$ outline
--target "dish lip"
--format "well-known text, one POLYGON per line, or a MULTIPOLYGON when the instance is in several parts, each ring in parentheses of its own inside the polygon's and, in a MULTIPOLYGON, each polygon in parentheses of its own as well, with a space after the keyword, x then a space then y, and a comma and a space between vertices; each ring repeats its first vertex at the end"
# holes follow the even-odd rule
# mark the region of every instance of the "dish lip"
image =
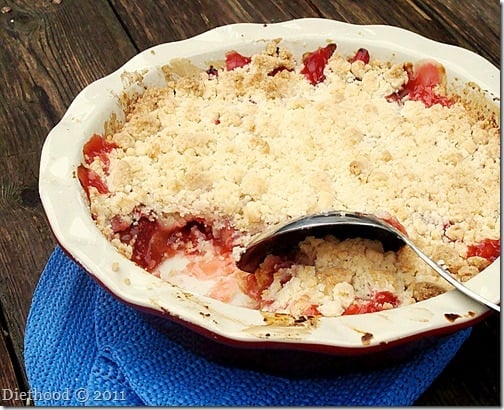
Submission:
MULTIPOLYGON (((115 297, 136 309, 181 322, 187 326, 214 339, 241 346, 256 347, 285 347, 349 355, 383 350, 434 334, 445 334, 470 326, 487 316, 488 309, 454 291, 411 305, 387 311, 333 318, 322 318, 319 327, 309 333, 294 327, 289 330, 296 331, 287 337, 264 331, 255 335, 241 331, 239 326, 230 324, 229 307, 245 318, 249 327, 264 327, 264 318, 259 311, 227 305, 212 299, 191 294, 166 283, 146 272, 118 253, 99 231, 89 215, 89 207, 75 175, 76 166, 81 162, 82 143, 109 118, 114 101, 122 89, 121 75, 125 72, 137 71, 143 68, 160 66, 175 58, 202 56, 200 48, 203 44, 214 51, 254 45, 279 37, 291 42, 327 41, 329 37, 339 45, 338 40, 344 38, 342 45, 366 43, 367 48, 375 46, 394 55, 403 54, 421 56, 427 55, 443 64, 448 71, 478 84, 496 98, 500 99, 500 71, 492 64, 474 52, 452 45, 437 42, 400 27, 380 25, 356 25, 328 19, 308 18, 266 24, 258 23, 238 23, 218 27, 184 40, 156 45, 140 52, 115 71, 89 84, 75 98, 60 121, 49 133, 43 146, 40 161, 39 192, 44 210, 57 241, 69 256, 115 297), (389 327, 382 335, 371 321, 400 323, 401 316, 422 324, 415 327, 410 323, 401 332, 391 331, 389 327), (363 344, 361 329, 373 329, 371 342, 363 344), (72 151, 65 154, 69 135, 78 135, 72 151), (421 51, 405 52, 419 43, 421 51), (470 61, 471 73, 466 68, 462 61, 470 61), (327 333, 317 334, 327 322, 327 333), (110 266, 116 262, 120 272, 115 272, 110 266), (65 199, 73 206, 69 211, 65 199)), ((490 300, 499 303, 500 296, 495 288, 500 289, 499 258, 485 270, 465 284, 486 294, 490 300), (489 284, 484 284, 487 277, 491 280, 489 284), (492 286, 495 280, 499 286, 492 286)))

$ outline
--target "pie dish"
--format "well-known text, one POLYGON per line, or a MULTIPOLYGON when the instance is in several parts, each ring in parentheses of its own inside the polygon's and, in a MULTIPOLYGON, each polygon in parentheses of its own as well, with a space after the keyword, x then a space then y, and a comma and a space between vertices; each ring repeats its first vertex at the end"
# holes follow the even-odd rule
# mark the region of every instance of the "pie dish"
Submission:
MULTIPOLYGON (((473 82, 495 99, 499 98, 499 71, 484 59, 466 50, 434 42, 399 28, 379 26, 356 26, 323 19, 304 19, 268 25, 240 24, 218 28, 188 40, 156 46, 137 55, 117 71, 85 88, 76 98, 61 121, 49 134, 42 152, 40 174, 40 193, 49 221, 59 243, 78 263, 115 296, 138 309, 170 317, 214 338, 232 343, 254 347, 285 346, 338 353, 360 353, 383 349, 434 333, 446 333, 470 325, 484 316, 488 310, 453 290, 420 302, 394 309, 348 316, 329 317, 314 315, 296 316, 264 312, 223 302, 153 276, 125 257, 101 234, 91 216, 88 202, 77 177, 82 160, 82 148, 92 135, 102 133, 113 113, 121 120, 122 110, 119 99, 124 98, 125 84, 129 93, 139 92, 141 87, 155 86, 164 80, 162 65, 187 58, 193 66, 204 67, 236 48, 245 54, 257 53, 269 41, 280 39, 297 56, 327 44, 328 39, 337 43, 339 52, 350 55, 363 46, 377 58, 388 61, 419 61, 432 58, 444 67, 449 81, 464 83, 473 82)), ((499 258, 465 284, 491 301, 499 301, 499 258)))

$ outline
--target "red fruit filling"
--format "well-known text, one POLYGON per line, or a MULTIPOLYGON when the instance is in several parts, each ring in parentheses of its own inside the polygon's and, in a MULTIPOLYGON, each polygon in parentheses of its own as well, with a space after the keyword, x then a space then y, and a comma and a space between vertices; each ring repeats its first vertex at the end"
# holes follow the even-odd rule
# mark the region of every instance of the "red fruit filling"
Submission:
POLYGON ((304 66, 301 71, 301 72, 309 82, 313 85, 315 85, 325 80, 324 70, 326 66, 329 59, 337 48, 336 44, 330 43, 325 47, 319 48, 315 51, 310 53, 306 53, 303 57, 303 62, 304 66))
POLYGON ((399 221, 396 217, 392 216, 386 218, 384 217, 379 218, 391 225, 399 231, 407 236, 408 236, 408 234, 405 228, 399 221))
POLYGON ((351 63, 352 63, 356 61, 361 61, 365 63, 363 64, 368 64, 370 60, 370 56, 368 50, 364 48, 359 48, 355 54, 349 61, 351 63))
POLYGON ((500 239, 485 239, 477 244, 468 246, 467 257, 477 256, 482 257, 490 261, 494 261, 496 259, 500 256, 500 239))
POLYGON ((441 95, 436 92, 436 88, 441 85, 446 81, 446 74, 443 66, 438 63, 431 61, 426 61, 416 65, 414 69, 410 66, 405 67, 408 75, 408 81, 403 88, 387 97, 387 101, 393 101, 400 102, 405 98, 416 101, 422 101, 426 107, 430 107, 435 104, 440 104, 448 107, 452 105, 453 101, 448 97, 441 95))
POLYGON ((226 70, 229 71, 234 70, 232 69, 243 67, 251 62, 251 58, 249 57, 244 56, 235 51, 231 51, 227 53, 226 52, 225 58, 226 70))
POLYGON ((109 160, 108 155, 113 149, 118 147, 115 143, 109 142, 105 140, 105 138, 98 134, 94 134, 85 144, 83 148, 83 153, 86 164, 92 163, 97 156, 107 168, 109 164, 109 160))
POLYGON ((117 229, 116 233, 122 242, 132 247, 132 260, 140 266, 150 272, 154 271, 166 258, 174 256, 177 252, 181 251, 186 255, 199 255, 204 252, 203 243, 210 243, 214 251, 222 255, 228 255, 233 247, 234 230, 227 225, 217 230, 210 224, 200 219, 189 220, 184 224, 166 225, 154 218, 147 216, 142 216, 135 222, 126 226, 120 221, 113 221, 112 227, 117 229))
POLYGON ((274 76, 278 73, 284 71, 294 71, 291 69, 289 69, 282 65, 278 67, 277 67, 268 73, 268 76, 274 76))
MULTIPOLYGON (((259 304, 259 307, 264 306, 265 303, 262 299, 262 294, 273 282, 274 278, 274 274, 283 268, 288 268, 293 265, 294 262, 283 256, 273 255, 268 255, 260 266, 256 272, 248 274, 245 278, 242 289, 245 293, 259 304)), ((292 277, 287 273, 280 281, 281 284, 288 282, 292 277)))
POLYGON ((209 79, 216 78, 218 77, 218 70, 212 65, 210 65, 210 66, 206 71, 209 77, 209 79))
POLYGON ((100 194, 105 194, 110 193, 106 184, 105 184, 97 173, 83 165, 79 165, 77 169, 77 175, 78 179, 86 194, 88 199, 90 198, 90 188, 94 186, 100 194))
POLYGON ((398 297, 387 291, 382 291, 375 293, 371 299, 364 299, 358 298, 344 311, 343 315, 350 315, 357 314, 370 313, 384 310, 385 309, 390 307, 384 304, 388 304, 395 308, 399 305, 398 297))
MULTIPOLYGON (((83 154, 85 163, 89 165, 93 162, 95 158, 99 158, 103 165, 104 171, 107 172, 109 164, 109 158, 108 154, 115 148, 117 148, 117 144, 106 141, 101 135, 95 134, 83 145, 83 154)), ((94 171, 80 164, 77 169, 77 176, 89 200, 90 192, 90 187, 95 187, 100 194, 107 194, 109 191, 107 186, 98 174, 94 171)))

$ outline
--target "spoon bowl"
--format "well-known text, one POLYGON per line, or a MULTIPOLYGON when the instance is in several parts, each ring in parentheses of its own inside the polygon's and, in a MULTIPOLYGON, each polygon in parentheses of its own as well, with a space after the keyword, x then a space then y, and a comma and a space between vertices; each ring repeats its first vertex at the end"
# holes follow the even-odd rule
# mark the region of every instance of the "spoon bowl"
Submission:
POLYGON ((404 246, 409 246, 418 256, 441 276, 459 291, 474 300, 500 313, 500 306, 484 298, 467 287, 457 280, 413 243, 405 233, 388 221, 371 214, 348 211, 332 211, 305 216, 277 225, 252 239, 238 260, 237 267, 246 272, 254 273, 268 254, 281 254, 287 252, 308 236, 322 237, 330 234, 341 239, 358 237, 378 240, 382 242, 385 251, 397 251, 404 246))

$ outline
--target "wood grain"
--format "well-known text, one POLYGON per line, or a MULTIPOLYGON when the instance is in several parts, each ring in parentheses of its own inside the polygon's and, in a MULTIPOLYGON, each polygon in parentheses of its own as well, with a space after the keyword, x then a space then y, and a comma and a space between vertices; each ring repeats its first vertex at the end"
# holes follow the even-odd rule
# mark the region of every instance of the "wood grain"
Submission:
POLYGON ((143 50, 159 43, 176 41, 191 37, 218 26, 244 22, 267 23, 283 21, 295 18, 320 16, 303 0, 263 1, 240 1, 234 0, 217 2, 213 0, 182 0, 177 3, 177 9, 184 11, 174 13, 172 3, 149 1, 149 7, 145 7, 145 2, 133 2, 126 0, 111 0, 126 29, 137 48, 143 50))
MULTIPOLYGON (((12 347, 18 361, 22 363, 24 329, 32 295, 39 276, 55 244, 38 196, 38 162, 43 141, 50 130, 59 120, 70 103, 80 90, 94 80, 114 70, 135 54, 136 50, 124 32, 112 9, 104 1, 99 8, 89 2, 73 2, 57 4, 46 1, 18 1, 11 6, 9 12, 0 14, 0 96, 0 242, 0 263, 2 267, 0 282, 0 304, 12 342, 12 347), (98 48, 95 44, 102 44, 115 51, 111 53, 105 48, 98 48)), ((21 384, 25 387, 26 381, 22 376, 21 384)))
POLYGON ((476 3, 470 0, 446 0, 437 2, 425 1, 419 1, 419 6, 430 16, 431 20, 445 30, 430 38, 438 41, 456 45, 470 50, 484 57, 500 69, 500 28, 501 24, 500 7, 498 0, 484 0, 476 3))
POLYGON ((2 366, 0 366, 0 402, 2 406, 10 407, 13 406, 20 406, 24 404, 23 402, 15 397, 12 397, 8 394, 3 395, 3 388, 7 388, 9 387, 14 391, 15 387, 19 388, 18 382, 13 364, 11 360, 4 360, 12 355, 7 345, 8 341, 10 340, 10 336, 3 326, 0 329, 2 332, 0 339, 0 357, 2 360, 2 366))

